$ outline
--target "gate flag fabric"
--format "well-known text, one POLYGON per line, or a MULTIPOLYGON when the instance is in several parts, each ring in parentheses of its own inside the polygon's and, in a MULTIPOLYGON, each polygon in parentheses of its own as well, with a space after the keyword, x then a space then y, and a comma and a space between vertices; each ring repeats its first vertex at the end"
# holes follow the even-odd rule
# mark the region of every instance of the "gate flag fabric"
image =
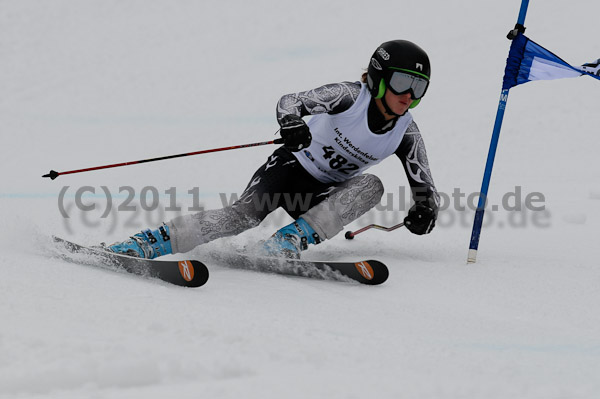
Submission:
POLYGON ((587 75, 600 80, 600 59, 595 62, 582 65, 583 66, 573 66, 563 60, 559 57, 528 38, 520 32, 512 42, 507 62, 503 83, 503 90, 509 89, 513 87, 530 81, 541 80, 549 80, 578 77, 583 75, 587 75))

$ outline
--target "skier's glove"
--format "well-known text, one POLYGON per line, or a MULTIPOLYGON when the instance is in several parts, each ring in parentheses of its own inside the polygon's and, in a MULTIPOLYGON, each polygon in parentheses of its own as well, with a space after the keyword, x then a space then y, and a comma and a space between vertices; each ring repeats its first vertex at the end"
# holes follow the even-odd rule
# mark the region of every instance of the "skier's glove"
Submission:
POLYGON ((409 210, 407 215, 404 220, 405 227, 411 232, 418 235, 429 234, 434 227, 437 216, 437 206, 432 199, 429 201, 416 202, 409 210))
POLYGON ((289 114, 291 115, 285 115, 279 122, 281 126, 280 133, 284 143, 284 147, 294 152, 300 151, 310 145, 312 138, 310 131, 308 127, 301 117, 289 114))

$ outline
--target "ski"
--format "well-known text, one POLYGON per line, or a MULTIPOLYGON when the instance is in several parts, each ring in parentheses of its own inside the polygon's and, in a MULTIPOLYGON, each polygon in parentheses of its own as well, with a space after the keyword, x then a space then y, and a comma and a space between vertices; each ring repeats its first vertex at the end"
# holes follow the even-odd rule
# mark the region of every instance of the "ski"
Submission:
POLYGON ((58 237, 52 237, 59 250, 57 256, 64 260, 74 263, 89 265, 119 271, 125 271, 129 273, 149 278, 155 278, 176 285, 186 287, 199 287, 205 284, 209 277, 208 269, 203 263, 196 260, 187 260, 177 261, 144 259, 112 253, 98 248, 85 247, 58 237))
POLYGON ((357 282, 367 285, 378 285, 384 283, 389 275, 389 271, 385 264, 376 260, 366 260, 355 262, 347 261, 323 261, 301 260, 273 257, 265 257, 233 252, 221 252, 213 251, 209 255, 215 263, 220 263, 233 268, 288 275, 338 281, 357 282))

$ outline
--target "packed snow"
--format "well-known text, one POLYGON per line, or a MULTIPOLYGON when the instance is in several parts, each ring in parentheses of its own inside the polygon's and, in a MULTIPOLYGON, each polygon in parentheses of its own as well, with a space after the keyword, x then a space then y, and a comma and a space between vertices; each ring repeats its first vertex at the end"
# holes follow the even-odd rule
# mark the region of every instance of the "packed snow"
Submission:
MULTIPOLYGON (((466 265, 475 196, 480 187, 510 41, 504 37, 516 22, 520 1, 489 2, 305 1, 67 1, 0 1, 0 92, 2 186, 0 190, 0 398, 499 398, 595 398, 600 390, 600 245, 599 82, 588 77, 531 83, 511 89, 490 190, 489 202, 476 265, 466 265), (436 228, 429 236, 416 236, 403 229, 388 233, 371 229, 350 242, 341 235, 304 253, 306 259, 342 260, 379 259, 390 266, 390 280, 378 287, 253 272, 209 263, 210 279, 204 287, 191 289, 49 258, 52 234, 86 245, 115 241, 200 207, 216 208, 240 194, 251 176, 276 147, 265 146, 43 179, 42 174, 270 140, 278 129, 274 107, 281 95, 335 82, 358 80, 378 43, 400 38, 414 41, 428 51, 432 62, 432 84, 425 98, 412 112, 424 136, 435 181, 445 200, 436 228)), ((528 36, 577 66, 599 57, 598 2, 531 1, 526 22, 528 36)), ((372 222, 388 226, 401 222, 409 205, 404 170, 394 156, 369 171, 381 177, 387 190, 381 205, 348 227, 352 231, 372 222)), ((172 257, 205 259, 211 251, 241 248, 268 236, 291 219, 278 210, 256 229, 172 257)))

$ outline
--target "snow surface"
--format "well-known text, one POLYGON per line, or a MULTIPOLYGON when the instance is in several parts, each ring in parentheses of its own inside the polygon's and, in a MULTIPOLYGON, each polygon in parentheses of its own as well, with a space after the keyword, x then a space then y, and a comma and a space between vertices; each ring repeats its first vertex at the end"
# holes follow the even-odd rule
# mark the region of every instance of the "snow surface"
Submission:
MULTIPOLYGON (((488 212, 477 265, 465 265, 473 211, 456 211, 480 186, 509 43, 504 37, 516 20, 520 2, 424 1, 199 1, 66 1, 1 0, 0 5, 0 92, 2 186, 0 192, 0 398, 595 398, 600 390, 600 280, 598 233, 600 215, 598 82, 587 78, 529 83, 511 90, 490 191, 490 203, 500 205, 506 192, 543 193, 545 211, 488 212), (369 231, 348 242, 341 235, 305 253, 307 258, 348 260, 374 257, 389 264, 392 276, 383 286, 373 287, 264 274, 212 265, 209 283, 200 289, 184 289, 113 272, 65 263, 47 257, 48 236, 55 234, 85 244, 116 240, 176 216, 166 190, 176 187, 176 202, 184 213, 197 202, 209 208, 221 206, 220 193, 240 193, 254 171, 274 149, 267 146, 41 180, 50 169, 61 171, 271 139, 277 129, 273 107, 282 94, 345 80, 357 80, 377 44, 397 37, 416 41, 429 52, 433 66, 432 88, 414 114, 426 141, 432 170, 439 190, 450 196, 456 188, 466 195, 440 214, 439 227, 427 237, 417 237, 402 229, 391 233, 369 231), (142 212, 140 194, 147 185, 156 188, 161 202, 158 211, 142 212), (96 211, 80 212, 74 204, 78 188, 96 188, 83 196, 84 205, 97 204, 96 211), (129 185, 137 211, 116 211, 126 200, 129 185), (107 202, 102 186, 113 196, 113 209, 102 219, 107 202), (71 218, 61 217, 59 202, 71 218)), ((595 60, 600 53, 597 24, 600 3, 590 0, 571 2, 550 0, 530 2, 527 35, 575 65, 595 60)), ((348 228, 356 229, 368 223, 395 224, 403 219, 399 187, 407 183, 399 161, 390 159, 369 170, 381 177, 392 200, 394 211, 374 210, 348 228)), ((261 226, 238 237, 213 242, 188 254, 201 259, 209 250, 243 246, 269 235, 290 219, 278 211, 261 226)))

